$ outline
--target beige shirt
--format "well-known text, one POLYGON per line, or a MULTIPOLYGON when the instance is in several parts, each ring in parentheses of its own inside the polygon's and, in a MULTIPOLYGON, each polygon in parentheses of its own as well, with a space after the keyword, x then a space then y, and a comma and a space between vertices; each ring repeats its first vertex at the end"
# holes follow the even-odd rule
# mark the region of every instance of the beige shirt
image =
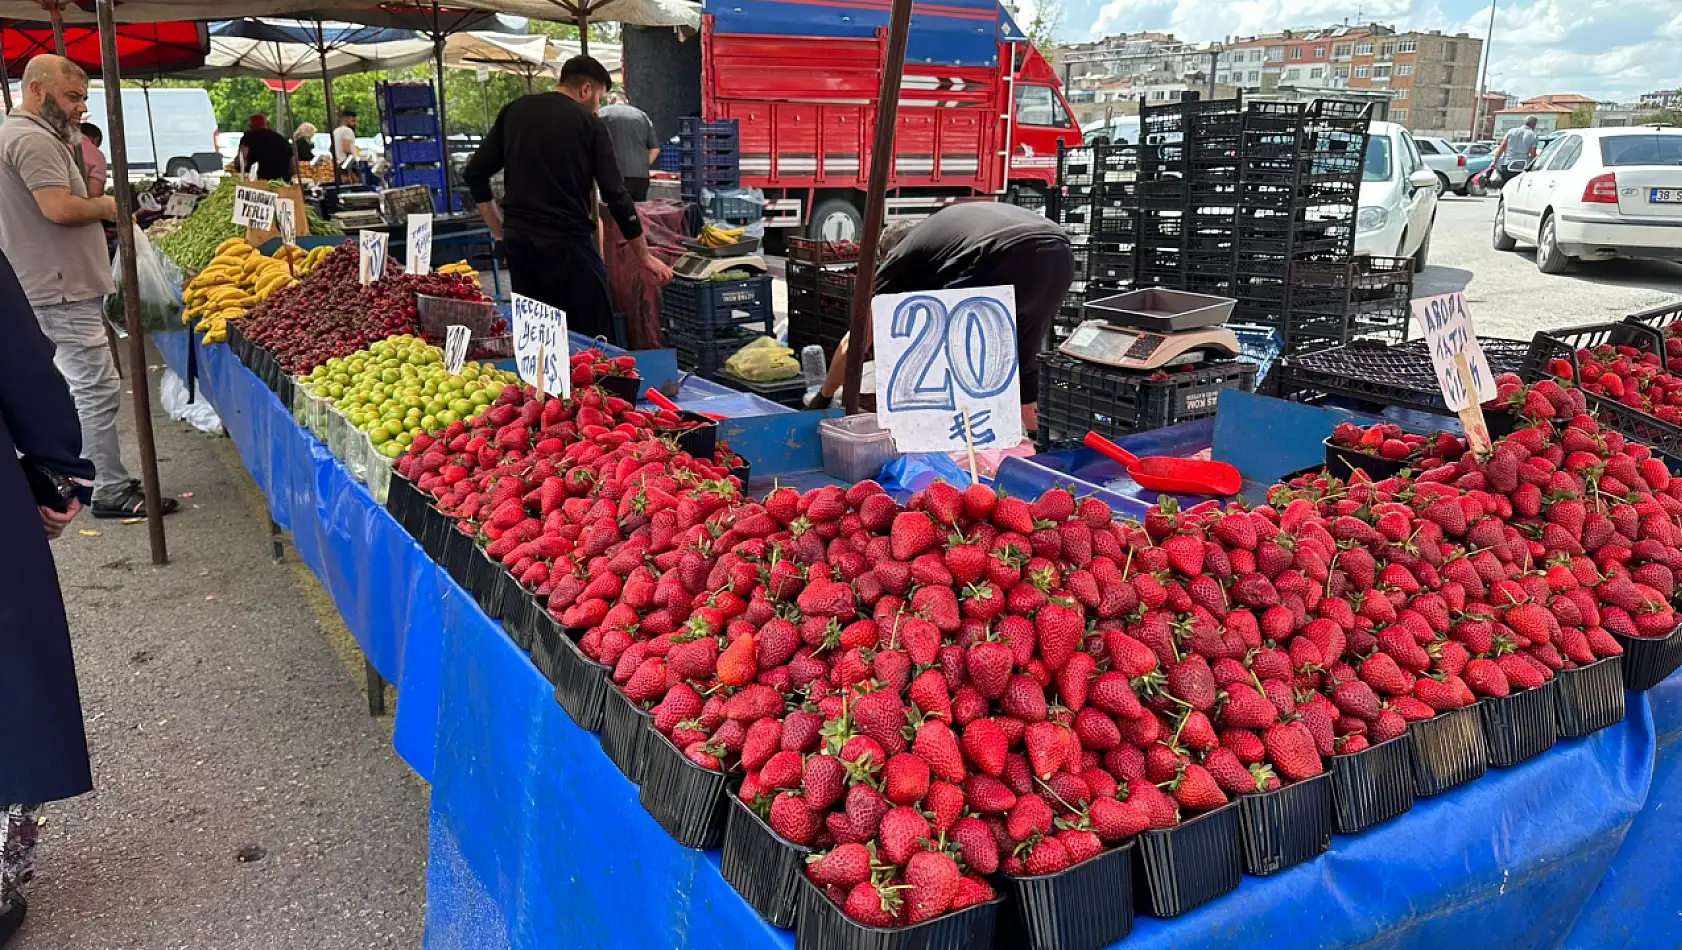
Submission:
POLYGON ((62 186, 78 197, 87 197, 87 187, 69 145, 62 141, 42 119, 21 111, 13 111, 0 126, 0 248, 11 262, 32 306, 39 307, 96 299, 114 291, 103 227, 98 223, 75 226, 58 225, 47 219, 34 199, 35 190, 62 186))

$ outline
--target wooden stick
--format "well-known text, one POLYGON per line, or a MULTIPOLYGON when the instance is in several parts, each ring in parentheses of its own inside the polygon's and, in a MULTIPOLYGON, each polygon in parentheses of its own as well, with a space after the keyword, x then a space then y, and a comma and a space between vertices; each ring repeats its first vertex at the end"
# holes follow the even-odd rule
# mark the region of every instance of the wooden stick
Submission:
POLYGON ((1471 377, 1466 357, 1462 352, 1454 356, 1456 374, 1468 400, 1468 406, 1458 413, 1469 446, 1474 452, 1485 454, 1491 451, 1492 444, 1475 385, 1471 377))
POLYGON ((972 477, 972 483, 979 483, 978 469, 976 455, 971 428, 970 417, 967 407, 961 409, 966 446, 970 473, 972 477))
POLYGON ((536 400, 541 403, 545 397, 545 381, 546 377, 545 366, 545 344, 540 341, 538 353, 538 379, 536 383, 536 400))

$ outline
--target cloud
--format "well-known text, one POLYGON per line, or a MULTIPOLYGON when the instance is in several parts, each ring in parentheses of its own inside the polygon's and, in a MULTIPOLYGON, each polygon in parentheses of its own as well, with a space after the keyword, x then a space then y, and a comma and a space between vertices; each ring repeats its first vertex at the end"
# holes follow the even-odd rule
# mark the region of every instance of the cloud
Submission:
MULTIPOLYGON (((1489 85, 1522 96, 1573 92, 1603 99, 1633 100, 1642 93, 1677 84, 1677 40, 1682 40, 1682 0, 1502 0, 1498 6, 1489 85)), ((1479 0, 1077 0, 1068 0, 1061 37, 1081 41, 1123 31, 1164 30, 1192 42, 1352 22, 1392 23, 1401 29, 1434 29, 1483 37, 1489 32, 1488 6, 1479 0)))

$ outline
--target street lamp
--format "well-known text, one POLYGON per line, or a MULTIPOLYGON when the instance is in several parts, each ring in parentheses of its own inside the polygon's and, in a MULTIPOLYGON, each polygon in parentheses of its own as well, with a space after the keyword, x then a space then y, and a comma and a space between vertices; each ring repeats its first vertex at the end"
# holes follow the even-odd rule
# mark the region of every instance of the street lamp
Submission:
POLYGON ((1475 141, 1479 138, 1478 134, 1480 127, 1480 115, 1487 91, 1487 81, 1498 0, 1491 0, 1489 27, 1485 38, 1483 63, 1472 115, 1472 126, 1470 132, 1470 140, 1475 141))

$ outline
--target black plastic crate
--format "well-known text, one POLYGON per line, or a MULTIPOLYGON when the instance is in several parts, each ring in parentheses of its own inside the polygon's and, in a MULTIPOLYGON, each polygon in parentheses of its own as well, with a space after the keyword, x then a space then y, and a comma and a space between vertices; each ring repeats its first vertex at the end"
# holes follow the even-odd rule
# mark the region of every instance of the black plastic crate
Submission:
POLYGON ((1624 650, 1623 661, 1624 684, 1627 689, 1638 692, 1649 689, 1666 679, 1682 665, 1682 623, 1666 637, 1656 638, 1633 637, 1612 633, 1624 650))
MULTIPOLYGON (((1520 372, 1524 381, 1531 382, 1554 375, 1547 369, 1553 359, 1566 359, 1572 364, 1574 380, 1582 375, 1576 351, 1604 344, 1633 347, 1664 359, 1665 350, 1662 332, 1643 322, 1627 320, 1619 323, 1594 324, 1551 331, 1539 331, 1532 341, 1520 372)), ((1632 440, 1646 444, 1675 464, 1682 464, 1682 426, 1667 423, 1613 399, 1584 391, 1589 407, 1600 422, 1632 440)))
POLYGON ((999 892, 1006 898, 1000 912, 994 950, 1099 950, 1127 937, 1134 925, 1133 884, 1134 842, 1128 842, 1055 874, 1027 877, 999 876, 999 892))
MULTIPOLYGON (((1630 314, 1624 318, 1626 322, 1636 323, 1662 331, 1668 331, 1682 323, 1682 303, 1671 303, 1630 314)), ((231 342, 234 324, 229 324, 230 331, 229 337, 231 342)), ((1667 332, 1666 336, 1675 335, 1667 332)))
POLYGON ((603 750, 608 757, 633 784, 641 784, 645 762, 644 753, 648 736, 653 730, 653 714, 640 708, 628 698, 618 686, 611 684, 606 688, 600 737, 603 750))
MULTIPOLYGON (((790 268, 797 263, 805 265, 856 264, 859 257, 859 246, 855 241, 844 245, 840 243, 796 237, 790 237, 787 241, 787 256, 790 268)), ((792 283, 792 272, 789 278, 792 283)))
MULTIPOLYGON (((1331 397, 1352 400, 1365 406, 1394 406, 1443 415, 1451 415, 1445 407, 1430 356, 1423 341, 1415 341, 1398 346, 1387 346, 1371 341, 1355 341, 1350 345, 1280 360, 1270 374, 1282 397, 1317 403, 1331 397)), ((1518 341, 1480 337, 1479 342, 1493 373, 1520 372, 1528 346, 1518 341)))
POLYGON ((1280 787, 1273 791, 1244 795, 1238 801, 1245 873, 1258 876, 1271 875, 1322 854, 1330 848, 1333 820, 1330 773, 1280 787))
POLYGON ((1482 720, 1490 766, 1504 768, 1516 765, 1546 751, 1554 745, 1558 737, 1557 713, 1555 706, 1556 680, 1549 680, 1541 686, 1513 693, 1506 697, 1488 697, 1477 704, 1482 720))
POLYGON ((1042 353, 1039 389, 1039 446, 1042 451, 1076 445, 1092 430, 1113 440, 1134 432, 1149 430, 1214 415, 1219 391, 1230 388, 1254 390, 1256 364, 1238 360, 1210 364, 1187 371, 1170 373, 1167 380, 1152 380, 1151 374, 1122 370, 1089 362, 1058 352, 1042 353))
POLYGON ((667 342, 675 350, 679 368, 709 379, 719 374, 729 358, 753 341, 757 335, 735 339, 717 340, 697 340, 691 337, 669 334, 667 342))
POLYGON ((1003 897, 915 924, 892 928, 873 928, 853 920, 816 885, 803 875, 800 880, 798 922, 795 943, 796 950, 976 950, 993 947, 998 913, 1003 897))
POLYGON ((1415 800, 1415 781, 1412 768, 1413 750, 1411 733, 1404 734, 1359 752, 1334 756, 1329 760, 1332 788, 1334 831, 1340 834, 1352 834, 1364 831, 1410 810, 1415 800))
POLYGON ((1233 803, 1190 818, 1171 828, 1147 830, 1136 837, 1134 884, 1136 908, 1157 917, 1170 919, 1237 889, 1241 879, 1242 866, 1238 803, 1233 803))
POLYGON ((805 877, 806 857, 814 852, 812 848, 790 842, 775 833, 754 810, 737 796, 730 796, 720 861, 721 874, 745 901, 776 928, 793 929, 797 916, 801 880, 805 877))
POLYGON ((768 333, 774 319, 772 304, 772 278, 763 274, 744 279, 719 281, 676 278, 664 289, 662 300, 662 318, 685 334, 708 340, 725 329, 753 324, 762 325, 768 333))
POLYGON ((1138 147, 1133 145, 1107 144, 1059 149, 1058 186, 1066 188, 1092 188, 1107 184, 1126 184, 1135 180, 1138 172, 1138 147))
POLYGON ((1626 715, 1626 700, 1623 677, 1623 658, 1615 655, 1584 666, 1557 671, 1555 678, 1556 685, 1555 700, 1559 737, 1564 738, 1580 737, 1622 721, 1626 715))
POLYGON ((538 640, 551 657, 550 678, 556 689, 557 700, 577 725, 588 731, 598 731, 601 727, 611 667, 594 661, 584 654, 573 637, 550 618, 552 622, 538 626, 538 640))
POLYGON ((693 762, 666 737, 650 726, 646 731, 642 751, 643 763, 640 800, 644 808, 673 838, 686 847, 698 849, 717 848, 723 838, 728 779, 724 773, 707 769, 693 762))
MULTIPOLYGON (((782 406, 800 409, 806 389, 804 378, 799 375, 787 380, 774 382, 757 382, 743 379, 723 370, 716 377, 716 381, 731 388, 756 395, 782 406)), ((796 349, 796 359, 800 351, 796 349)), ((792 335, 790 342, 792 348, 793 341, 792 335)))
POLYGON ((1488 769, 1489 755, 1478 706, 1474 705, 1443 713, 1429 720, 1411 723, 1409 729, 1413 739, 1413 767, 1416 797, 1429 797, 1483 776, 1488 769))

